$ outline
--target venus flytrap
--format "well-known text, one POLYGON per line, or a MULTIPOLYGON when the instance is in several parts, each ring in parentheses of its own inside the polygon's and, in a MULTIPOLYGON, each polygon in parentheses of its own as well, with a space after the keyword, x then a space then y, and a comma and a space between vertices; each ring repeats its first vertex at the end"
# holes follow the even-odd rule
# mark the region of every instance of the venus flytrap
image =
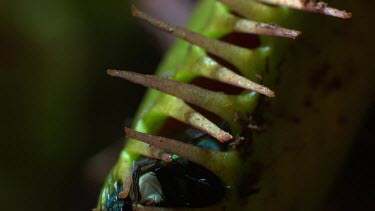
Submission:
MULTIPOLYGON (((310 141, 321 136, 310 130, 322 114, 316 115, 301 110, 296 100, 308 93, 312 96, 323 91, 307 89, 300 81, 305 82, 310 77, 309 72, 300 73, 293 63, 306 62, 305 68, 311 68, 316 64, 303 57, 309 51, 308 46, 303 46, 305 32, 294 29, 294 25, 300 27, 314 21, 311 17, 302 18, 294 13, 290 8, 347 19, 351 17, 350 13, 332 8, 321 2, 296 0, 203 0, 199 4, 187 28, 171 25, 141 11, 134 6, 132 8, 133 15, 174 36, 183 40, 177 41, 160 65, 155 76, 144 75, 128 71, 108 70, 108 74, 128 80, 151 88, 147 93, 133 124, 133 129, 126 128, 127 143, 119 160, 109 176, 101 194, 97 210, 171 210, 175 207, 189 209, 198 202, 192 199, 192 191, 206 190, 207 203, 201 207, 194 206, 195 210, 314 210, 322 200, 331 178, 326 167, 319 167, 316 160, 328 157, 327 151, 332 150, 334 145, 330 144, 320 150, 310 141), (196 184, 198 189, 187 188, 184 193, 161 185, 162 193, 156 193, 164 196, 163 201, 153 200, 149 193, 138 188, 150 182, 141 179, 150 177, 148 170, 157 175, 177 163, 190 169, 183 174, 182 184, 196 184), (215 151, 208 145, 203 145, 191 134, 186 135, 186 140, 178 140, 158 135, 169 119, 175 119, 212 137, 208 143, 222 142, 232 147, 224 151, 215 151), (220 40, 221 38, 234 33, 248 33, 260 36, 260 46, 250 49, 220 40), (197 78, 209 78, 231 86, 240 87, 243 91, 238 94, 227 94, 221 90, 213 91, 191 84, 197 78), (152 167, 131 167, 143 157, 161 159, 152 167), (195 170, 187 166, 190 161, 202 167, 199 174, 203 182, 197 180, 193 183, 189 179, 197 177, 195 170), (213 121, 206 116, 207 111, 216 114, 221 120, 229 123, 229 128, 221 128, 220 121, 213 121), (304 181, 310 182, 309 169, 320 170, 323 176, 316 176, 313 185, 305 185, 304 181), (210 179, 217 181, 209 172, 213 173, 223 184, 216 184, 223 187, 209 187, 210 179), (225 191, 225 196, 221 197, 214 196, 215 188, 225 191), (171 201, 173 191, 181 197, 181 201, 171 201), (219 62, 218 57, 233 65, 228 66, 219 62), (137 194, 149 200, 141 203, 137 194), (302 172, 303 177, 298 177, 296 171, 302 172), (322 157, 314 160, 314 153, 322 157), (317 193, 304 193, 312 189, 317 193), (199 107, 205 111, 196 110, 194 106, 199 107), (295 116, 289 116, 295 110, 295 116), (261 126, 262 130, 253 130, 261 126), (301 53, 292 57, 295 52, 301 53)), ((327 112, 334 109, 327 98, 327 102, 318 107, 327 112)), ((333 128, 329 124, 334 115, 331 113, 323 117, 328 121, 322 124, 329 128, 333 128)), ((339 163, 339 155, 335 161, 328 162, 330 167, 339 163)), ((338 132, 322 133, 334 138, 338 132)), ((322 46, 314 39, 315 48, 322 46)), ((158 177, 159 182, 166 178, 158 177)), ((325 54, 322 59, 331 55, 325 54)), ((343 100, 335 97, 331 99, 343 100)))

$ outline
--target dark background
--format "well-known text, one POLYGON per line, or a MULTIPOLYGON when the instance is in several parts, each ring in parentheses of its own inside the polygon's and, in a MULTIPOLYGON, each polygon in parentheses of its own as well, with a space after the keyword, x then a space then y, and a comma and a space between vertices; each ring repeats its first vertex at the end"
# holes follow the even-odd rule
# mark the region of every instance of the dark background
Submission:
MULTIPOLYGON (((108 68, 124 69, 148 73, 153 73, 165 48, 171 40, 157 35, 132 17, 130 13, 130 1, 122 0, 95 1, 59 0, 52 1, 42 0, 17 0, 0 2, 0 109, 1 113, 0 158, 0 188, 1 210, 87 210, 94 207, 104 178, 117 158, 118 152, 122 147, 123 126, 129 124, 142 97, 145 88, 107 76, 105 72, 108 68)), ((375 210, 374 203, 375 189, 373 168, 375 159, 373 153, 375 145, 373 136, 375 111, 372 105, 370 111, 352 149, 352 153, 341 174, 327 203, 327 210, 375 210)), ((177 1, 169 0, 168 7, 155 5, 155 0, 144 0, 136 2, 163 19, 169 18, 172 23, 182 24, 190 10, 192 1, 177 1), (159 12, 164 9, 164 17, 159 12)), ((167 0, 159 0, 160 4, 166 5, 167 0)))

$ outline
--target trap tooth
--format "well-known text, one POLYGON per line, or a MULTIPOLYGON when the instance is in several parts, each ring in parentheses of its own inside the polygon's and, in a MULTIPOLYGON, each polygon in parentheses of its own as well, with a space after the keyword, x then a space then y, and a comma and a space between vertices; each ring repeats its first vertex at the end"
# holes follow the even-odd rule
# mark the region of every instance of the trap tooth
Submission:
POLYGON ((135 205, 133 205, 133 210, 138 211, 173 211, 177 209, 175 208, 168 208, 164 207, 148 206, 143 206, 139 204, 135 205))
POLYGON ((128 175, 127 175, 123 177, 121 177, 121 180, 123 184, 123 188, 121 193, 119 193, 119 198, 123 198, 123 199, 127 197, 128 197, 131 187, 131 183, 132 179, 131 178, 131 174, 130 174, 128 175))
POLYGON ((262 21, 270 21, 270 16, 267 17, 268 14, 271 14, 271 8, 258 2, 254 0, 220 0, 220 1, 232 10, 241 15, 252 20, 256 20, 259 21, 259 17, 261 17, 262 21))
MULTIPOLYGON (((171 154, 161 149, 151 146, 143 145, 145 144, 140 142, 136 142, 134 143, 138 143, 132 147, 126 146, 130 149, 128 151, 132 153, 143 155, 143 156, 156 159, 161 160, 167 163, 172 161, 172 157, 171 154)), ((121 164, 120 166, 126 166, 129 168, 127 169, 131 169, 132 165, 125 165, 121 164)), ((122 178, 129 175, 122 176, 120 175, 121 179, 122 178)), ((122 172, 126 172, 124 169, 123 171, 119 171, 122 172)), ((130 172, 129 170, 127 171, 130 172)))
POLYGON ((122 152, 120 156, 118 167, 117 171, 116 171, 123 184, 122 192, 119 195, 120 198, 126 198, 129 194, 131 187, 132 180, 131 173, 131 167, 132 165, 130 161, 129 160, 129 154, 126 152, 122 152))
POLYGON ((162 160, 167 163, 172 161, 172 157, 170 153, 164 151, 164 150, 157 148, 153 146, 149 146, 151 147, 138 147, 133 149, 133 152, 136 153, 140 154, 146 157, 162 160))
POLYGON ((323 2, 317 2, 314 0, 257 0, 263 3, 278 6, 283 6, 292 8, 311 12, 316 13, 328 15, 328 16, 332 16, 345 19, 351 18, 351 13, 349 13, 343 10, 339 10, 334 8, 328 7, 327 3, 323 2))
POLYGON ((211 58, 209 57, 203 57, 197 62, 192 66, 192 71, 196 72, 205 77, 212 79, 217 80, 224 83, 243 88, 249 90, 254 91, 269 97, 275 97, 275 93, 273 91, 266 87, 256 83, 244 77, 237 74, 225 67, 221 65, 211 58))
POLYGON ((216 156, 219 152, 212 151, 179 141, 159 136, 155 136, 135 131, 129 128, 125 128, 125 132, 127 137, 143 142, 170 152, 177 155, 181 157, 189 160, 198 164, 209 163, 209 160, 216 156))
POLYGON ((233 30, 237 32, 245 33, 249 33, 261 35, 267 35, 287 38, 294 39, 299 36, 301 32, 296 30, 288 29, 280 27, 274 24, 269 24, 252 21, 235 17, 233 17, 233 30))
POLYGON ((252 50, 237 46, 218 40, 210 38, 182 27, 177 26, 164 22, 153 17, 139 10, 132 4, 132 14, 137 17, 149 23, 157 28, 161 30, 169 33, 190 43, 198 46, 202 48, 208 52, 213 54, 221 58, 226 60, 238 68, 242 72, 246 71, 249 67, 249 60, 251 57, 254 61, 258 60, 256 50, 252 50))
POLYGON ((246 110, 247 112, 249 109, 247 102, 253 99, 253 94, 246 94, 237 96, 233 95, 228 95, 221 92, 216 92, 208 90, 189 84, 167 79, 151 75, 145 75, 138 73, 128 71, 106 70, 109 75, 125 79, 135 83, 143 85, 147 87, 155 89, 182 99, 187 102, 198 106, 207 110, 221 117, 229 122, 233 122, 235 115, 246 110))
POLYGON ((221 142, 225 142, 231 140, 233 137, 228 133, 219 128, 219 127, 206 118, 204 116, 193 109, 184 102, 178 98, 174 98, 174 100, 169 103, 173 103, 173 106, 168 107, 167 111, 166 111, 170 116, 196 128, 212 136, 221 142))

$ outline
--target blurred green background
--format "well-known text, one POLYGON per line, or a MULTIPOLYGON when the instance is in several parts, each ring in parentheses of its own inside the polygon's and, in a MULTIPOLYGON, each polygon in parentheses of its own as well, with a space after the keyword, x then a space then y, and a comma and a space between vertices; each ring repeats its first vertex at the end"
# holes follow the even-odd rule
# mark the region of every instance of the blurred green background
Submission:
MULTIPOLYGON (((106 75, 105 70, 111 68, 135 70, 139 72, 152 73, 155 69, 163 51, 155 38, 136 20, 130 15, 130 0, 89 1, 59 0, 52 1, 40 0, 15 0, 0 2, 0 72, 1 122, 0 149, 1 155, 0 186, 1 210, 87 210, 95 206, 103 178, 117 158, 118 152, 122 147, 123 126, 129 124, 140 101, 144 90, 142 87, 112 78, 106 75)), ((374 191, 375 187, 373 180, 375 175, 372 170, 375 160, 371 153, 375 147, 372 136, 375 113, 372 109, 353 149, 353 153, 344 169, 327 207, 337 208, 344 207, 350 209, 350 204, 362 203, 364 210, 373 208, 374 191)))
POLYGON ((142 28, 138 21, 131 17, 129 1, 120 0, 98 1, 57 0, 53 1, 37 0, 16 1, 0 2, 0 22, 1 120, 1 172, 0 176, 1 202, 1 210, 86 210, 95 206, 101 184, 103 178, 98 178, 108 173, 109 168, 117 157, 117 151, 104 165, 96 164, 94 156, 112 144, 117 142, 116 149, 120 150, 122 146, 123 127, 127 119, 132 117, 142 97, 143 88, 123 81, 116 80, 106 75, 106 69, 111 68, 126 69, 152 73, 157 65, 161 52, 154 38, 142 28))

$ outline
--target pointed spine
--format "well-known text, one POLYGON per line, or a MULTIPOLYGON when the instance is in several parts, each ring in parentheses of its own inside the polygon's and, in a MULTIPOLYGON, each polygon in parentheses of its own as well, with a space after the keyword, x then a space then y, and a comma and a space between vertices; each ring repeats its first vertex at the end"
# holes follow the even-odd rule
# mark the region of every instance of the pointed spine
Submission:
POLYGON ((235 86, 245 89, 257 92, 266 96, 271 97, 275 97, 275 93, 268 88, 264 86, 254 82, 246 78, 235 73, 229 69, 221 65, 211 58, 205 56, 193 65, 192 70, 193 71, 205 77, 219 81, 223 83, 229 84, 235 86))
POLYGON ((138 140, 156 147, 160 148, 184 158, 196 163, 200 164, 204 160, 209 163, 208 159, 212 159, 215 155, 213 155, 221 152, 216 152, 208 150, 192 145, 171 139, 159 136, 154 136, 139 132, 136 131, 129 128, 125 128, 126 136, 133 139, 138 140))
POLYGON ((259 21, 259 17, 261 17, 262 21, 270 21, 271 16, 268 15, 272 9, 272 8, 257 1, 253 0, 220 0, 220 1, 232 10, 241 15, 252 20, 259 21))
POLYGON ((249 58, 255 55, 253 51, 248 49, 237 46, 218 40, 209 38, 200 34, 181 27, 170 24, 157 19, 139 10, 132 4, 132 12, 133 16, 137 17, 149 23, 157 28, 161 30, 169 33, 190 43, 198 46, 202 48, 208 52, 213 54, 226 60, 237 67, 242 71, 248 68, 246 63, 245 65, 242 61, 248 61, 249 58))
POLYGON ((125 198, 128 196, 131 189, 131 185, 132 181, 131 176, 131 165, 132 165, 129 159, 129 154, 126 152, 122 152, 120 156, 118 167, 118 168, 116 171, 117 177, 121 178, 122 184, 123 182, 123 187, 121 193, 119 193, 119 197, 121 198, 125 198))
MULTIPOLYGON (((145 75, 138 73, 127 71, 108 70, 107 73, 112 76, 119 77, 130 81, 139 84, 161 91, 165 93, 182 99, 185 101, 198 106, 214 113, 222 117, 228 121, 233 122, 233 114, 237 112, 237 108, 233 108, 234 104, 236 101, 237 96, 229 95, 220 92, 216 92, 204 89, 197 86, 176 81, 157 77, 152 75, 145 75)), ((240 99, 241 97, 237 98, 240 99)))
POLYGON ((172 156, 168 153, 160 149, 153 146, 148 146, 150 147, 142 147, 134 148, 132 152, 140 154, 146 157, 152 158, 160 160, 162 160, 167 163, 172 161, 172 156))
POLYGON ((173 102, 175 106, 174 106, 166 111, 168 115, 183 122, 208 134, 212 136, 221 142, 225 142, 231 140, 233 137, 228 133, 219 128, 219 127, 206 118, 201 114, 193 109, 184 102, 181 100, 177 98, 176 97, 174 102, 173 102))
POLYGON ((288 29, 280 27, 274 24, 269 24, 252 21, 245 19, 237 18, 235 17, 233 21, 233 30, 237 32, 245 33, 249 33, 261 35, 267 35, 272 36, 283 37, 287 38, 294 39, 299 36, 301 32, 296 30, 288 29))
POLYGON ((133 206, 133 210, 136 211, 173 211, 177 209, 175 208, 168 208, 164 207, 148 206, 143 206, 139 204, 134 204, 133 206))
POLYGON ((328 7, 327 3, 323 2, 317 2, 314 0, 259 0, 260 2, 273 5, 280 6, 290 7, 290 8, 302 10, 326 15, 340 18, 344 19, 348 19, 352 17, 352 14, 343 10, 339 10, 331 7, 328 7))

